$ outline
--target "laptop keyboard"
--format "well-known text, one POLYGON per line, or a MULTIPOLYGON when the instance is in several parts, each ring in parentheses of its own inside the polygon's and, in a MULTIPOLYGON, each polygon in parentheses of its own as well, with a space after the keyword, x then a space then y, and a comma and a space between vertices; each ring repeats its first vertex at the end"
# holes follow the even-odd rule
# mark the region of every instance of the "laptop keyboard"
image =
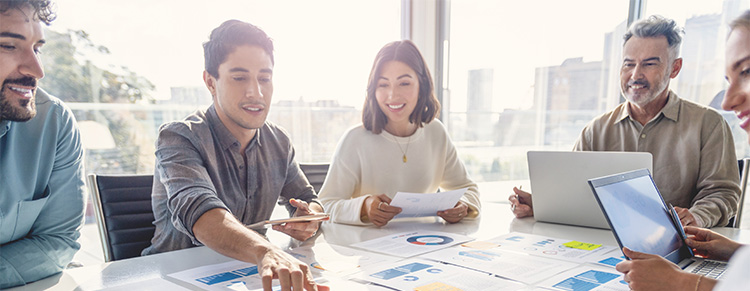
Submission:
POLYGON ((727 264, 722 262, 714 261, 708 261, 706 260, 701 262, 697 267, 690 272, 704 276, 715 279, 720 277, 724 272, 726 270, 727 264))

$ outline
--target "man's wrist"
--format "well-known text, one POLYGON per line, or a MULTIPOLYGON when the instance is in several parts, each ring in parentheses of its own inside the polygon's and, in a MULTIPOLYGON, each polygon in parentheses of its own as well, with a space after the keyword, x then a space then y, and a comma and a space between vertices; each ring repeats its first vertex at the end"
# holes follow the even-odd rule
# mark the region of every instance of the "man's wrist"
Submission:
POLYGON ((271 243, 267 241, 262 241, 264 242, 260 242, 254 246, 248 248, 250 254, 254 260, 255 261, 251 263, 260 264, 262 260, 268 253, 272 252, 276 249, 275 248, 271 243))
POLYGON ((695 221, 695 225, 703 228, 708 227, 710 227, 704 224, 704 220, 698 215, 694 212, 689 209, 688 210, 688 211, 693 217, 695 221))

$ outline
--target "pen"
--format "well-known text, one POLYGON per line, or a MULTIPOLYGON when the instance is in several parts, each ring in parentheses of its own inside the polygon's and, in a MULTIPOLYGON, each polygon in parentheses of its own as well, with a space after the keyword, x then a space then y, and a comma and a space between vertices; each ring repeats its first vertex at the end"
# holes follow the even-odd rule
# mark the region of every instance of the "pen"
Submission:
MULTIPOLYGON (((517 203, 520 203, 519 198, 520 197, 516 194, 515 193, 516 203, 516 204, 513 204, 511 208, 512 211, 515 211, 517 204, 517 203)), ((521 185, 517 188, 520 190, 522 189, 522 185, 521 185)))

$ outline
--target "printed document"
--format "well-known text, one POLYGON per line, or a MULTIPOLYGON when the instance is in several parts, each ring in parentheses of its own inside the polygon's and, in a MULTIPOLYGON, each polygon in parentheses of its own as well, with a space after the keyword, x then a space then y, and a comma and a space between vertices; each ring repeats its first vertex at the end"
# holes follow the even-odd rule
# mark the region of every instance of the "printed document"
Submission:
POLYGON ((580 263, 598 263, 602 260, 613 256, 619 253, 619 247, 598 244, 587 242, 582 242, 569 239, 562 239, 523 233, 514 232, 488 240, 500 246, 496 247, 501 250, 518 252, 550 258, 580 263))
POLYGON ((503 252, 496 249, 484 250, 479 250, 462 246, 457 246, 441 250, 422 255, 419 257, 451 264, 489 273, 528 284, 532 284, 577 266, 580 264, 522 254, 509 252, 503 252))
POLYGON ((615 270, 602 267, 581 265, 580 266, 547 279, 536 285, 539 287, 551 288, 555 290, 578 291, 600 290, 613 291, 630 291, 628 284, 623 279, 623 275, 615 270))
POLYGON ((350 246, 373 252, 377 252, 400 257, 410 257, 449 247, 453 245, 470 241, 474 239, 467 236, 451 233, 431 231, 413 231, 389 235, 379 238, 357 243, 350 246))
MULTIPOLYGON (((201 288, 203 290, 255 290, 262 287, 262 282, 256 265, 250 263, 239 261, 231 261, 229 262, 195 268, 167 275, 168 276, 201 288)), ((278 281, 274 281, 274 285, 278 285, 278 281)))
POLYGON ((410 259, 398 262, 391 266, 365 267, 362 273, 355 274, 352 278, 356 280, 366 281, 398 290, 442 291, 447 290, 464 290, 489 291, 518 290, 525 287, 523 284, 504 279, 485 273, 436 262, 416 259, 410 259))
POLYGON ((397 192, 390 203, 391 206, 400 207, 403 211, 393 218, 413 217, 436 216, 438 211, 454 208, 456 204, 466 191, 468 188, 457 189, 457 190, 433 193, 419 193, 397 192))

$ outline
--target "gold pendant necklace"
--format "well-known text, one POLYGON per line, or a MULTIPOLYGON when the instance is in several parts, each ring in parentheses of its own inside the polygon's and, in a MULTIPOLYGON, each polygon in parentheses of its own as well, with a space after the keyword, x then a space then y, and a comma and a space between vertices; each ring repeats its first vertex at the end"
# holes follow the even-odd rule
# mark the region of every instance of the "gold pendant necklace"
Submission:
POLYGON ((402 149, 401 145, 398 141, 394 135, 392 135, 394 140, 397 144, 399 148, 403 155, 402 157, 403 163, 406 163, 407 161, 407 157, 406 153, 408 152, 408 148, 410 143, 411 134, 409 137, 407 142, 406 149, 402 149))

